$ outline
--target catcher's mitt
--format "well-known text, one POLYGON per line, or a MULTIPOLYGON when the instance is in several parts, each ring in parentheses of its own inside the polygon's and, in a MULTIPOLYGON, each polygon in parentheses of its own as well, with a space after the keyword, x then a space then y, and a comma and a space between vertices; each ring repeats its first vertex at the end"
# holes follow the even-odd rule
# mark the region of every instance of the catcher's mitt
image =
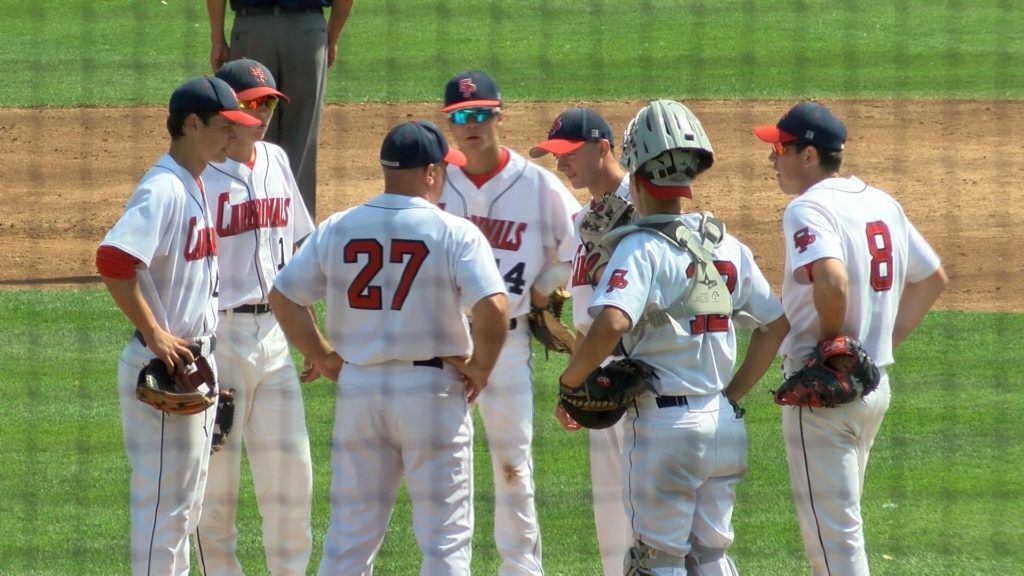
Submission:
POLYGON ((215 404, 217 397, 217 387, 213 370, 206 358, 194 352, 194 362, 182 370, 175 370, 174 374, 169 374, 162 359, 154 358, 140 371, 137 383, 136 395, 139 400, 168 414, 190 415, 202 412, 215 404))
POLYGON ((653 368, 644 362, 631 359, 624 359, 611 362, 604 367, 600 367, 591 373, 580 388, 572 389, 560 385, 559 401, 564 410, 581 426, 592 429, 606 428, 615 424, 625 412, 626 408, 639 396, 651 390, 651 379, 655 377, 653 368))
POLYGON ((876 388, 880 380, 880 372, 873 361, 862 348, 858 340, 845 336, 840 336, 819 342, 806 366, 787 378, 774 393, 774 403, 785 406, 832 407, 850 402, 869 394, 876 388))
POLYGON ((528 315, 529 328, 533 336, 545 347, 546 351, 552 351, 566 353, 571 353, 575 344, 575 336, 560 320, 565 302, 570 296, 567 290, 559 288, 552 293, 549 298, 548 308, 533 307, 528 315))
POLYGON ((218 452, 223 448, 233 427, 235 407, 233 394, 234 390, 220 391, 218 400, 211 446, 211 454, 218 452))
POLYGON ((632 223, 636 207, 630 202, 611 192, 605 194, 601 201, 588 212, 580 223, 580 236, 586 256, 585 261, 588 275, 592 284, 596 284, 600 277, 598 273, 611 258, 612 248, 602 245, 601 239, 612 230, 632 223))

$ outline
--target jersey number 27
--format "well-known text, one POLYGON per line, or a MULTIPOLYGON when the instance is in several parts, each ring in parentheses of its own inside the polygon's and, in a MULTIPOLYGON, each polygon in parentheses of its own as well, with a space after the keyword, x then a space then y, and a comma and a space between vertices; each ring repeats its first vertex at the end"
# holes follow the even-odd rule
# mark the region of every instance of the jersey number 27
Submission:
MULTIPOLYGON (((382 287, 371 283, 384 266, 384 247, 377 239, 352 239, 344 246, 343 259, 346 264, 356 264, 363 255, 367 262, 353 280, 347 292, 350 307, 354 309, 371 310, 382 310, 382 287)), ((423 241, 415 240, 392 239, 389 243, 388 256, 388 264, 406 264, 403 272, 391 298, 390 310, 401 310, 408 295, 412 284, 430 251, 423 241)))

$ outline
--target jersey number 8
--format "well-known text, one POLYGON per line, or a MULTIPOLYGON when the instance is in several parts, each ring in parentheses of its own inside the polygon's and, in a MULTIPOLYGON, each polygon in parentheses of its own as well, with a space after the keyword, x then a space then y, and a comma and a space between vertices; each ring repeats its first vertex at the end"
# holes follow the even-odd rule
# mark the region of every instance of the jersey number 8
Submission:
MULTIPOLYGON (((354 309, 371 310, 382 310, 382 290, 380 286, 370 284, 383 267, 384 247, 377 239, 353 239, 346 244, 343 253, 343 259, 346 264, 356 264, 361 256, 366 256, 366 263, 354 279, 347 292, 350 307, 354 309)), ((401 310, 408 295, 412 284, 430 251, 423 241, 414 240, 392 239, 389 245, 389 264, 406 264, 400 279, 391 298, 390 310, 401 310)))

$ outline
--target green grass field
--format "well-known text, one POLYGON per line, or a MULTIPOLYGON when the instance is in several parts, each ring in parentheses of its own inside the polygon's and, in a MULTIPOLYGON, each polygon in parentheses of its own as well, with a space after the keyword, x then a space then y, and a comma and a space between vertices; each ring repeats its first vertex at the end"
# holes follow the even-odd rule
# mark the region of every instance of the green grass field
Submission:
MULTIPOLYGON (((357 2, 328 83, 331 102, 438 100, 445 79, 457 70, 477 66, 493 72, 508 100, 601 100, 652 97, 754 99, 765 98, 1024 99, 1024 2, 1017 0, 882 1, 652 0, 639 1, 499 0, 368 0, 357 2)), ((869 555, 874 575, 1017 575, 1024 570, 1024 480, 1019 373, 1024 372, 1024 317, 1018 315, 933 312, 897 355, 892 406, 872 455, 864 501, 869 555)), ((128 474, 116 398, 116 359, 131 329, 101 288, 76 291, 0 291, 0 391, 7 400, 0 413, 0 547, 0 574, 121 574, 127 572, 128 474)), ((188 0, 71 0, 63 3, 6 0, 0 25, 0 107, 53 106, 163 105, 173 85, 207 69, 208 33, 203 2, 188 0)), ((563 433, 550 417, 555 377, 565 359, 536 356, 536 481, 548 575, 597 575, 585 435, 563 433)), ((751 469, 739 490, 734 555, 743 574, 770 576, 807 573, 790 499, 777 410, 766 395, 777 382, 774 369, 747 401, 751 469)), ((313 570, 317 564, 326 524, 333 390, 322 381, 304 388, 315 469, 313 570)), ((491 536, 492 487, 482 427, 478 427, 474 572, 493 575, 498 565, 491 536)), ((377 574, 415 574, 418 568, 407 499, 401 498, 379 558, 377 574)), ((248 574, 265 573, 251 484, 246 484, 240 508, 241 555, 248 574)))

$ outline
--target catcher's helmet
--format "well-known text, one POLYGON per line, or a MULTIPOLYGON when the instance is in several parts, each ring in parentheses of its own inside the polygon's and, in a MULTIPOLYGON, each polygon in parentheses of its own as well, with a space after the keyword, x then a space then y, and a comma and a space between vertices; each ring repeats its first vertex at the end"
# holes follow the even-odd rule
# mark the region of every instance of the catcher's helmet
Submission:
POLYGON ((559 401, 561 406, 572 419, 582 426, 589 429, 603 429, 611 427, 619 421, 625 413, 627 408, 624 406, 606 411, 592 411, 582 410, 563 399, 559 401))
POLYGON ((696 176, 709 168, 714 163, 714 154, 710 141, 699 120, 687 107, 673 100, 655 100, 644 107, 628 125, 624 134, 620 164, 631 174, 639 174, 659 186, 688 186, 696 176))

